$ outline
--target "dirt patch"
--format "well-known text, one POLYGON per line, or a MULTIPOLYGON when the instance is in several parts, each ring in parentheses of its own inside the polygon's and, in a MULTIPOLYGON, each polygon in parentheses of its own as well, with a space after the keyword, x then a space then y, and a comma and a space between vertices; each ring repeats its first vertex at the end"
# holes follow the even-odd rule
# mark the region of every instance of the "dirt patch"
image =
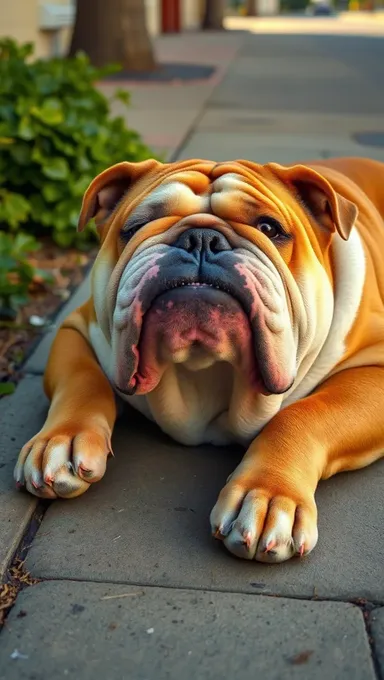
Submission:
POLYGON ((97 248, 93 246, 88 252, 82 252, 75 249, 64 250, 47 240, 42 242, 41 249, 28 259, 32 265, 50 274, 52 281, 48 284, 37 277, 30 287, 30 298, 29 303, 19 309, 17 317, 14 321, 0 319, 0 382, 4 390, 10 392, 21 377, 23 364, 54 319, 63 304, 67 301, 74 289, 81 283, 93 262, 96 256, 97 248))
MULTIPOLYGON (((8 574, 8 582, 0 585, 0 627, 4 625, 8 612, 12 607, 20 590, 28 586, 34 585, 39 582, 39 580, 31 576, 29 572, 25 569, 24 562, 17 558, 14 563, 10 568, 8 574)), ((20 612, 21 616, 25 616, 27 612, 20 612)))

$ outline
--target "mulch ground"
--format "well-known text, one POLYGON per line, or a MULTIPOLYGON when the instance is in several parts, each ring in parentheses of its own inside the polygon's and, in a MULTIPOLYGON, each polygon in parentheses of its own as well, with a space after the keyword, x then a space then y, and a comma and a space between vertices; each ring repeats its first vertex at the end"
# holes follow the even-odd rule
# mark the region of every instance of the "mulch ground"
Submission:
POLYGON ((11 392, 13 388, 21 377, 23 364, 26 360, 62 306, 68 299, 73 291, 81 282, 84 278, 95 258, 97 250, 94 246, 88 252, 80 252, 75 249, 64 250, 49 241, 43 241, 40 250, 28 259, 31 264, 49 273, 52 278, 52 282, 48 284, 42 280, 36 279, 30 287, 30 298, 29 303, 19 309, 17 317, 14 321, 0 319, 0 388, 0 399, 2 392, 11 392))

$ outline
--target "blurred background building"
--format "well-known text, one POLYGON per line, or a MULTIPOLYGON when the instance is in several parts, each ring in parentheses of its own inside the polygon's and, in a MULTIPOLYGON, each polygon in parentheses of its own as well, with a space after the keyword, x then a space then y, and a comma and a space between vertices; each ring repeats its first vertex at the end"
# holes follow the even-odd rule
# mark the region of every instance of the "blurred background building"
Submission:
MULTIPOLYGON (((40 57, 51 56, 65 53, 69 44, 75 16, 75 0, 52 0, 48 2, 36 0, 0 0, 0 37, 11 36, 20 42, 29 41, 34 42, 36 47, 35 54, 40 57)), ((148 31, 152 36, 164 32, 176 32, 184 30, 191 30, 199 28, 204 4, 199 0, 145 0, 148 31)))
MULTIPOLYGON (((65 54, 69 45, 75 16, 75 0, 53 0, 46 2, 38 0, 0 0, 0 37, 11 36, 20 42, 29 41, 34 42, 36 56, 46 57, 65 54)), ((323 8, 329 7, 330 11, 356 11, 361 10, 370 11, 384 7, 384 0, 225 0, 225 14, 251 14, 262 17, 283 14, 315 14, 328 13, 323 8)), ((193 30, 200 28, 206 0, 145 0, 147 27, 150 35, 154 36, 159 34, 193 30)))

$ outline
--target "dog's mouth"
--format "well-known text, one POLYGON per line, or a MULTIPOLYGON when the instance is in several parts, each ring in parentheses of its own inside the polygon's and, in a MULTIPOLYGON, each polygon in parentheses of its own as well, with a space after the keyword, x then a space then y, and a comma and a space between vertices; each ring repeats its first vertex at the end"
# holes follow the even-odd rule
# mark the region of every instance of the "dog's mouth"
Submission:
POLYGON ((145 394, 155 390, 168 366, 181 363, 187 370, 196 371, 206 368, 216 362, 227 362, 243 373, 252 390, 266 394, 282 393, 290 387, 292 379, 286 372, 281 370, 281 361, 277 355, 275 343, 270 339, 271 333, 266 330, 262 314, 251 315, 256 304, 251 304, 249 291, 244 286, 243 295, 228 277, 227 281, 211 280, 204 281, 182 279, 168 280, 165 286, 152 288, 153 295, 138 296, 113 335, 115 366, 114 384, 117 390, 124 395, 145 394))
POLYGON ((186 369, 193 371, 201 370, 208 367, 217 361, 226 361, 239 366, 248 373, 255 385, 260 383, 252 349, 252 333, 248 317, 237 300, 228 292, 215 283, 179 281, 179 283, 173 282, 170 288, 155 296, 147 310, 135 315, 137 342, 132 343, 132 328, 130 323, 120 332, 118 341, 119 345, 116 351, 117 362, 115 379, 117 390, 128 395, 148 393, 153 390, 159 382, 166 368, 171 364, 183 364, 186 369))

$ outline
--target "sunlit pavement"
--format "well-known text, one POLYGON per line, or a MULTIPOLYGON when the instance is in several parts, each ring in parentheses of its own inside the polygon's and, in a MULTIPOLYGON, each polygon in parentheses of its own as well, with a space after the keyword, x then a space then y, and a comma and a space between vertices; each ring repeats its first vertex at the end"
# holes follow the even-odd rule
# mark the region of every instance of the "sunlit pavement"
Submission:
POLYGON ((297 16, 261 17, 249 17, 231 16, 226 18, 225 23, 226 28, 234 30, 246 30, 255 33, 272 33, 287 34, 292 33, 301 35, 316 34, 327 34, 384 36, 384 12, 373 13, 357 12, 341 13, 335 16, 325 17, 297 16))

